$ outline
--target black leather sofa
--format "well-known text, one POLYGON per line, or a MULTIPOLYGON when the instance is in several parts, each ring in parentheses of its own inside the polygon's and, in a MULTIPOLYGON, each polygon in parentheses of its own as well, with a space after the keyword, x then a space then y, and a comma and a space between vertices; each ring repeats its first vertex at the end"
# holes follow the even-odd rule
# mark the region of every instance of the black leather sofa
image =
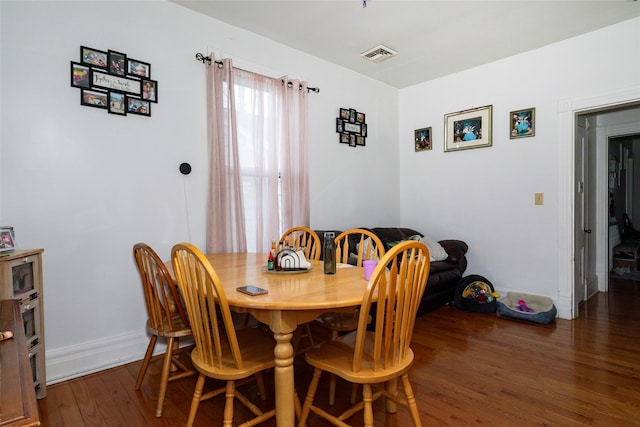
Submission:
MULTIPOLYGON (((458 240, 441 240, 439 242, 448 254, 447 260, 431 262, 430 271, 426 289, 417 312, 418 316, 428 312, 453 301, 456 285, 462 277, 467 267, 466 253, 469 247, 465 242, 458 240)), ((409 228, 383 227, 370 228, 360 227, 368 229, 377 235, 385 246, 386 250, 390 249, 393 244, 416 235, 424 237, 423 233, 409 228)), ((324 237, 324 231, 333 231, 337 237, 341 230, 315 230, 323 243, 324 237)))

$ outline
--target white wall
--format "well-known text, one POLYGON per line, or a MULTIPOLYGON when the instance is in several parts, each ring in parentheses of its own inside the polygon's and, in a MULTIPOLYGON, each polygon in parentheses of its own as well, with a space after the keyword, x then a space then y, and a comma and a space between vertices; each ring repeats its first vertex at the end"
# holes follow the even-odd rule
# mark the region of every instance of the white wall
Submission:
MULTIPOLYGON (((573 159, 564 154, 572 152, 573 140, 562 131, 566 114, 561 116, 561 105, 583 105, 576 101, 640 87, 640 19, 636 19, 500 61, 401 90, 399 114, 400 129, 401 211, 402 223, 409 224, 438 238, 460 238, 470 245, 468 274, 484 274, 500 292, 514 290, 550 296, 557 302, 560 296, 567 299, 573 284, 565 282, 568 260, 563 249, 571 238, 570 218, 565 214, 571 210, 572 181, 573 159), (446 113, 493 104, 493 147, 444 153, 443 117, 446 113), (534 137, 509 140, 509 111, 535 107, 537 123, 534 137), (411 142, 414 129, 433 126, 434 146, 433 151, 415 153, 411 142), (544 206, 534 206, 534 195, 537 191, 544 193, 544 206)), ((569 303, 559 307, 560 317, 571 318, 569 303)), ((452 54, 464 54, 464 49, 453 49, 452 54)))
POLYGON ((1 65, 0 224, 14 226, 20 247, 44 247, 44 287, 48 383, 143 357, 146 340, 142 294, 131 254, 132 245, 140 240, 149 243, 166 259, 174 242, 189 240, 204 248, 207 163, 204 65, 195 60, 195 53, 214 49, 256 71, 302 78, 321 89, 319 94, 309 94, 309 137, 312 228, 345 228, 362 225, 393 225, 399 223, 397 89, 167 2, 1 1, 1 65), (152 117, 110 115, 105 111, 79 105, 80 90, 70 87, 70 61, 79 61, 80 45, 103 50, 114 49, 151 64, 152 78, 158 81, 158 104, 152 105, 152 117), (340 107, 354 108, 366 114, 369 135, 366 148, 351 148, 338 142, 334 124, 340 107), (185 178, 177 170, 183 161, 193 164, 193 173, 185 178))

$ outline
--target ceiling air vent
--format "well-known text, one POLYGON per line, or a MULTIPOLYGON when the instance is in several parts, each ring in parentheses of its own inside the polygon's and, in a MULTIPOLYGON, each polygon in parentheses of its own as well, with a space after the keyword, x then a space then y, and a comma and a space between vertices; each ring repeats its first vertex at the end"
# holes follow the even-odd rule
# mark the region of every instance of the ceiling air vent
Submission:
POLYGON ((360 56, 372 62, 377 63, 397 55, 397 52, 383 45, 379 45, 360 54, 360 56))

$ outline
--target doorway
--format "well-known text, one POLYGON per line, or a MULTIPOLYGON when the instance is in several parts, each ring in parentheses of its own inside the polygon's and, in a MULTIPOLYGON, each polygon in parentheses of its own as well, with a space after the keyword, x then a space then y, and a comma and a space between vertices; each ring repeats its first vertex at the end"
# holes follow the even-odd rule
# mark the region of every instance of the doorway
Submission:
POLYGON ((576 113, 575 117, 574 176, 575 183, 574 206, 574 258, 573 317, 577 316, 579 305, 598 292, 607 292, 609 288, 609 273, 612 269, 614 248, 620 243, 619 229, 626 213, 633 220, 640 215, 640 192, 640 173, 637 169, 640 165, 640 107, 635 103, 576 113), (634 147, 637 160, 633 161, 634 147))

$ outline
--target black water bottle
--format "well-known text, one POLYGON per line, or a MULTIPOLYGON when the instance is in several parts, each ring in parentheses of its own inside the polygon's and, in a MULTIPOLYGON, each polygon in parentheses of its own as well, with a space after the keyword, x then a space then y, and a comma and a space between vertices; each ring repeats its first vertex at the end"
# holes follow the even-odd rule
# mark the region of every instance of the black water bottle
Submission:
POLYGON ((336 234, 333 232, 325 232, 324 235, 323 258, 324 262, 324 274, 336 274, 336 248, 334 239, 336 234))

